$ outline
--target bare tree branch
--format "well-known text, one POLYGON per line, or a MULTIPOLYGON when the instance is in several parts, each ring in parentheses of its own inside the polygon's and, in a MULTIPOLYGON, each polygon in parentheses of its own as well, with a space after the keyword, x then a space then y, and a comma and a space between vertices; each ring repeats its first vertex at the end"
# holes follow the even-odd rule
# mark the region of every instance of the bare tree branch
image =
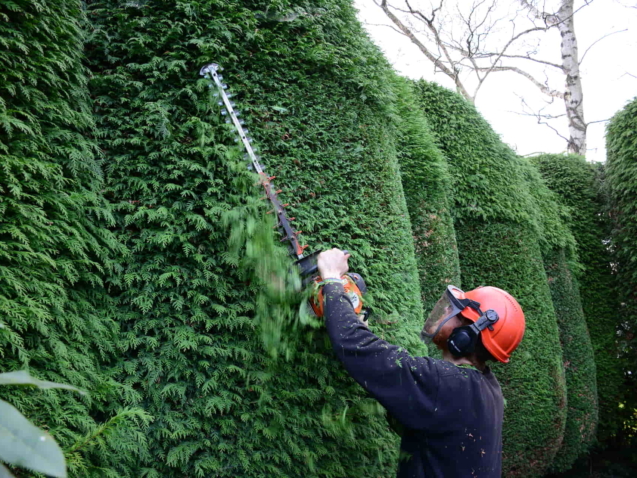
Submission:
POLYGON ((536 19, 544 21, 548 27, 553 27, 557 25, 571 20, 574 16, 578 12, 591 4, 593 0, 584 0, 584 4, 576 10, 574 10, 572 14, 562 18, 555 13, 549 13, 542 11, 538 10, 534 5, 527 0, 520 0, 520 3, 530 12, 531 12, 536 19))
POLYGON ((601 37, 594 42, 586 49, 581 58, 579 62, 580 67, 586 55, 591 48, 596 44, 602 40, 608 37, 617 33, 620 33, 625 32, 629 29, 623 29, 625 30, 621 30, 609 33, 601 37))
POLYGON ((555 115, 543 113, 544 109, 552 104, 553 100, 538 111, 534 111, 523 97, 516 95, 520 100, 522 106, 523 112, 509 111, 512 113, 522 116, 532 117, 536 119, 538 124, 546 126, 562 139, 569 143, 570 138, 567 138, 548 122, 549 121, 565 116, 566 114, 555 115))
POLYGON ((550 62, 534 58, 528 54, 528 56, 524 55, 510 55, 495 53, 484 53, 478 56, 481 57, 489 57, 498 56, 503 58, 522 59, 546 65, 557 68, 563 71, 563 66, 550 62))
MULTIPOLYGON (((434 65, 438 69, 444 73, 453 80, 459 92, 466 98, 472 100, 472 98, 460 80, 459 75, 459 71, 453 67, 453 62, 451 62, 451 67, 447 67, 444 63, 429 50, 426 45, 419 40, 410 29, 405 26, 402 22, 389 8, 387 4, 387 0, 381 0, 380 4, 376 3, 385 13, 390 19, 421 51, 434 65)), ((427 25, 429 25, 425 16, 420 14, 427 25)), ((434 10, 432 17, 436 14, 434 10)))
POLYGON ((460 81, 459 72, 455 65, 456 63, 452 58, 444 43, 441 39, 438 31, 435 27, 434 23, 435 16, 442 7, 444 0, 440 0, 440 3, 438 7, 432 10, 431 18, 429 19, 423 15, 420 11, 412 9, 409 0, 405 0, 405 3, 409 9, 410 13, 421 18, 434 36, 436 43, 442 51, 450 65, 454 75, 452 78, 464 96, 469 99, 473 103, 474 99, 468 92, 460 81))
POLYGON ((610 121, 610 118, 607 118, 607 119, 591 121, 586 123, 587 126, 591 124, 597 123, 601 123, 610 121))
POLYGON ((566 115, 569 129, 568 151, 582 154, 586 153, 586 129, 588 125, 584 118, 584 100, 580 65, 594 45, 618 31, 604 35, 589 46, 579 60, 578 47, 574 24, 574 16, 594 0, 584 0, 575 7, 575 0, 558 0, 555 12, 548 9, 546 0, 518 0, 512 8, 509 1, 499 9, 498 0, 436 0, 429 0, 430 7, 421 7, 412 0, 394 0, 399 6, 393 5, 387 0, 374 0, 398 29, 414 43, 433 64, 435 72, 441 72, 452 79, 457 89, 464 97, 473 102, 487 79, 495 72, 513 72, 525 78, 550 99, 558 98, 564 102, 565 115, 535 115, 540 125, 566 115), (554 62, 538 58, 540 40, 538 35, 557 29, 562 37, 559 46, 562 62, 554 62), (563 89, 555 89, 549 84, 548 67, 563 75, 565 85, 563 89), (524 66, 521 61, 542 66, 544 78, 535 70, 524 66))
POLYGON ((545 119, 542 115, 537 115, 528 113, 512 112, 518 115, 523 116, 533 117, 537 119, 537 124, 546 126, 554 132, 555 134, 568 143, 569 139, 563 135, 554 127, 546 121, 542 121, 545 119))
POLYGON ((564 93, 550 88, 547 85, 540 82, 529 73, 517 67, 511 66, 497 66, 499 67, 480 68, 480 70, 497 71, 511 71, 516 73, 526 78, 530 81, 537 87, 545 94, 549 96, 564 99, 564 93))
POLYGON ((391 25, 384 24, 366 23, 365 24, 365 25, 372 26, 385 27, 389 28, 403 36, 407 36, 404 32, 398 29, 391 25))
POLYGON ((533 14, 535 18, 539 19, 544 21, 545 19, 542 12, 539 11, 533 4, 526 0, 520 0, 520 2, 527 10, 533 14))
POLYGON ((523 155, 520 156, 524 157, 530 157, 536 155, 545 154, 545 151, 537 151, 535 152, 530 153, 523 155))

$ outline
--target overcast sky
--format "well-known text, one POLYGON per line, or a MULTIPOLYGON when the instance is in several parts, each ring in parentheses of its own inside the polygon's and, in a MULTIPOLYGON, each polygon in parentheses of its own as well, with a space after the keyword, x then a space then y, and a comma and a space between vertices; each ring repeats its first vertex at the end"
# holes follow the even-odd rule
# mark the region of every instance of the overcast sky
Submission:
MULTIPOLYGON (((575 17, 575 28, 581 57, 588 47, 601 37, 609 33, 623 30, 627 31, 614 34, 597 43, 589 50, 581 67, 584 95, 585 118, 587 122, 608 119, 637 95, 637 0, 593 0, 590 5, 580 10, 575 17)), ((565 151, 567 143, 547 127, 537 124, 537 119, 516 114, 522 111, 520 95, 535 108, 544 105, 544 97, 535 86, 517 74, 505 72, 490 75, 477 97, 476 106, 506 143, 522 155, 543 152, 559 153, 565 151)), ((355 0, 361 22, 365 25, 373 41, 380 47, 399 73, 414 79, 424 78, 454 89, 452 81, 442 73, 434 74, 433 66, 410 40, 389 28, 370 24, 390 24, 382 10, 374 4, 374 0, 355 0)), ((588 126, 588 148, 587 159, 594 161, 605 161, 604 135, 606 123, 595 123, 588 126)), ((540 51, 547 59, 559 63, 559 35, 543 37, 540 51)), ((561 119, 553 123, 564 136, 568 136, 567 120, 561 119)), ((549 78, 553 88, 563 88, 564 78, 558 74, 549 78)), ((412 0, 411 5, 427 5, 429 0, 412 0)), ((391 0, 397 5, 404 4, 404 0, 391 0)), ((445 0, 449 2, 467 2, 470 0, 445 0)), ((581 4, 584 0, 576 0, 576 4, 581 4)), ((562 99, 559 106, 563 112, 562 99)), ((511 3, 517 0, 504 0, 511 3)))

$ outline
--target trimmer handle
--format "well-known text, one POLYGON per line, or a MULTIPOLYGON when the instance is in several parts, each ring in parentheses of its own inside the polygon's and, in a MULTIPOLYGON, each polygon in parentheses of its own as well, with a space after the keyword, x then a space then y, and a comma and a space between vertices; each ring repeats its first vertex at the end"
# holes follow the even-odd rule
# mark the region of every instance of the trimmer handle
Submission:
MULTIPOLYGON (((367 291, 367 287, 364 280, 360 274, 350 272, 345 274, 342 278, 345 279, 344 285, 345 291, 357 314, 363 314, 363 321, 368 320, 371 314, 371 309, 368 307, 363 307, 363 296, 367 291)), ((320 252, 317 251, 295 262, 300 268, 303 286, 307 286, 312 281, 319 283, 320 279, 318 275, 317 257, 320 252)), ((320 287, 317 296, 310 299, 310 304, 312 309, 317 317, 323 317, 323 302, 322 287, 320 287)), ((349 254, 348 250, 342 250, 345 255, 349 254)))
MULTIPOLYGON (((310 281, 318 274, 318 270, 317 259, 321 251, 317 251, 295 262, 300 267, 300 273, 303 280, 304 285, 310 281)), ((342 250, 345 255, 349 254, 349 250, 342 250)))

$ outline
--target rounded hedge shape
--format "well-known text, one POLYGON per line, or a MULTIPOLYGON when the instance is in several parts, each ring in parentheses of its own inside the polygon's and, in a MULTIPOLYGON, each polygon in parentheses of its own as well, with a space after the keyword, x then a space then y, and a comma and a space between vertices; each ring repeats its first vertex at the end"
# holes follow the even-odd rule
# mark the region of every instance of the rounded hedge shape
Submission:
POLYGON ((551 467, 551 471, 560 472, 570 469, 578 458, 586 454, 590 449, 594 441, 598 422, 598 405, 596 371, 591 341, 584 316, 577 283, 569 267, 569 262, 564 250, 553 249, 544 252, 544 261, 554 306, 557 314, 564 357, 564 364, 568 397, 568 410, 563 443, 551 467))
POLYGON ((607 201, 601 191, 601 166, 586 162, 584 158, 576 155, 547 155, 536 156, 532 160, 537 166, 550 189, 554 191, 562 204, 569 208, 570 213, 568 222, 577 243, 578 257, 582 270, 575 274, 581 293, 581 301, 594 352, 599 400, 599 415, 598 440, 603 442, 616 433, 621 425, 617 407, 623 395, 623 378, 622 363, 617 359, 618 353, 616 330, 619 324, 619 300, 615 288, 608 243, 611 233, 610 217, 607 212, 607 201))
POLYGON ((398 78, 396 84, 398 96, 398 155, 404 192, 411 221, 422 294, 422 300, 425 311, 430 311, 449 284, 459 284, 460 273, 455 232, 448 197, 451 181, 446 160, 436 145, 427 121, 418 104, 412 83, 405 79, 398 78))
POLYGON ((90 476, 98 469, 101 476, 123 473, 144 449, 132 427, 125 426, 135 412, 122 414, 105 428, 98 429, 98 421, 105 421, 122 406, 117 390, 122 388, 100 364, 113 358, 116 349, 117 326, 112 313, 112 303, 103 290, 103 275, 112 271, 112 260, 123 251, 115 238, 103 225, 112 223, 112 216, 101 194, 102 180, 96 144, 88 136, 94 131, 84 69, 81 63, 83 40, 79 25, 82 16, 79 2, 59 0, 41 1, 0 1, 0 221, 0 372, 28 369, 36 378, 73 385, 88 392, 85 396, 73 392, 56 390, 44 391, 2 386, 1 394, 37 425, 47 429, 66 451, 70 472, 90 476))
POLYGON ((561 202, 557 194, 549 189, 537 169, 526 160, 522 160, 526 173, 526 180, 541 219, 541 231, 540 242, 553 303, 557 317, 563 354, 568 400, 568 409, 563 443, 550 468, 554 471, 564 471, 570 469, 578 457, 583 455, 588 451, 594 440, 598 417, 598 407, 596 373, 593 350, 583 310, 578 286, 572 271, 577 272, 581 267, 576 260, 576 247, 575 240, 567 225, 570 218, 567 207, 561 202))
POLYGON ((457 237, 463 289, 468 290, 481 285, 493 285, 508 291, 519 300, 528 322, 524 340, 508 364, 495 366, 507 404, 503 431, 504 449, 503 469, 506 476, 541 476, 551 463, 562 442, 566 415, 566 390, 557 322, 543 265, 539 242, 540 218, 534 216, 535 210, 519 159, 499 138, 471 104, 458 95, 435 84, 419 81, 416 85, 421 106, 436 137, 438 146, 448 159, 452 182, 450 197, 457 237))
POLYGON ((398 444, 386 425, 381 407, 350 379, 333 356, 326 335, 304 327, 295 330, 305 340, 290 362, 272 360, 263 348, 254 315, 258 286, 245 280, 235 253, 229 252, 227 218, 234 215, 244 220, 252 255, 261 245, 250 235, 263 230, 255 177, 247 170, 204 79, 198 78, 199 67, 214 60, 225 67, 224 75, 269 171, 273 174, 298 228, 304 230, 311 250, 334 246, 348 248, 353 254, 351 268, 366 277, 375 308, 374 330, 407 344, 418 340, 413 324, 422 324, 422 308, 411 232, 396 159, 390 68, 362 31, 349 0, 328 0, 303 3, 302 9, 297 2, 235 2, 205 0, 121 4, 118 0, 93 2, 88 12, 94 29, 89 50, 95 113, 102 134, 100 144, 107 158, 107 196, 116 206, 117 234, 133 251, 113 289, 124 334, 125 360, 120 368, 127 384, 139 392, 138 401, 156 417, 148 437, 153 459, 140 464, 137 476, 315 476, 328 477, 389 476, 395 473, 398 444))
POLYGON ((612 118, 608 124, 606 141, 607 153, 606 179, 612 208, 613 230, 612 240, 614 257, 617 269, 618 292, 623 305, 620 315, 622 316, 622 339, 632 370, 637 363, 637 342, 635 338, 637 331, 637 240, 637 178, 637 97, 612 118))

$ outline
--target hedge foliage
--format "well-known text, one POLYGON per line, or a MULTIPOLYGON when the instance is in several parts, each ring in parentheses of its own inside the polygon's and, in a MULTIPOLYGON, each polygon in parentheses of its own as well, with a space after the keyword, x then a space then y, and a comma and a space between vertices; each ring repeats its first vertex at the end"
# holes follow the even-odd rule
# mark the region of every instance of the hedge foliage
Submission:
POLYGON ((607 157, 606 179, 611 202, 613 224, 612 245, 617 268, 618 292, 624 308, 620 312, 622 319, 621 327, 623 347, 629 358, 632 370, 637 363, 637 342, 635 338, 637 331, 637 243, 635 239, 637 235, 637 97, 612 118, 608 124, 606 141, 607 157))
POLYGON ((616 332, 619 321, 618 313, 619 301, 614 286, 610 252, 607 245, 611 234, 611 226, 601 182, 601 168, 577 155, 542 155, 533 158, 547 184, 557 195, 561 203, 570 209, 568 224, 576 240, 577 245, 578 261, 582 268, 576 275, 581 293, 581 302, 592 342, 597 372, 597 384, 599 400, 599 415, 598 440, 602 443, 617 432, 619 425, 617 407, 622 398, 623 380, 622 364, 618 359, 616 332))
POLYGON ((396 85, 399 103, 398 118, 399 123, 398 140, 398 156, 401 170, 402 182, 411 221, 423 303, 425 311, 430 311, 448 285, 452 284, 457 285, 460 281, 460 273, 456 240, 448 195, 450 191, 451 180, 446 159, 438 149, 424 114, 418 104, 413 84, 407 80, 399 78, 396 85))
POLYGON ((570 469, 578 458, 584 456, 590 449, 595 439, 599 416, 596 369, 589 332, 586 324, 577 283, 569 266, 569 261, 564 249, 552 249, 544 252, 544 261, 554 306, 557 314, 564 357, 564 364, 568 397, 568 410, 563 443, 551 466, 551 471, 560 472, 570 469))
POLYGON ((12 403, 37 425, 46 428, 66 451, 70 469, 81 476, 120 476, 143 450, 143 437, 135 425, 135 419, 146 420, 146 415, 130 410, 114 416, 123 406, 121 384, 116 383, 104 365, 112 359, 116 351, 118 326, 112 311, 112 302, 103 290, 103 275, 114 271, 113 261, 124 251, 104 225, 113 223, 111 212, 101 195, 102 181, 96 144, 90 139, 93 123, 82 59, 81 11, 79 2, 59 0, 37 1, 0 1, 0 180, 0 372, 27 369, 37 378, 74 385, 89 392, 84 396, 68 391, 50 390, 45 392, 3 387, 2 398, 12 403))
POLYGON ((528 322, 524 340, 507 365, 494 367, 507 399, 505 414, 503 467, 505 476, 541 476, 551 463, 562 442, 566 417, 566 389, 557 321, 544 269, 540 245, 541 218, 537 217, 522 163, 507 146, 503 144, 488 124, 470 104, 459 95, 434 84, 420 81, 416 83, 421 106, 436 137, 438 146, 448 159, 452 182, 450 193, 459 252, 462 286, 467 290, 482 285, 493 285, 508 291, 519 300, 528 322))
MULTIPOLYGON (((398 442, 387 426, 382 408, 353 382, 335 359, 320 323, 299 312, 305 297, 297 292, 291 261, 276 235, 273 220, 209 86, 198 74, 201 66, 213 61, 225 66, 224 76, 289 210, 312 251, 338 246, 352 251, 351 267, 366 278, 375 313, 370 325, 376 333, 419 354, 427 352, 417 338, 424 316, 449 282, 467 289, 486 284, 502 287, 519 299, 527 318, 527 333, 510 364, 494 366, 505 393, 504 464, 506 476, 541 476, 547 469, 564 470, 591 445, 597 420, 595 370, 586 325, 591 332, 600 394, 600 440, 618 432, 617 403, 624 398, 614 333, 618 318, 607 244, 610 225, 598 188, 600 170, 575 156, 545 155, 534 159, 545 181, 527 161, 514 155, 466 100, 436 85, 398 78, 359 26, 350 0, 89 0, 0 0, 0 255, 0 371, 27 369, 36 377, 85 388, 88 396, 61 391, 1 393, 38 425, 49 430, 64 447, 73 476, 152 477, 191 476, 385 477, 395 474, 398 442), (93 79, 87 85, 84 54, 93 79), (81 22, 89 29, 85 49, 81 22)), ((636 320, 637 273, 634 264, 637 105, 634 101, 609 124, 609 188, 615 222, 614 248, 626 306, 620 315, 625 351, 633 351, 636 320)))
POLYGON ((576 242, 568 226, 569 212, 556 193, 550 190, 537 169, 526 160, 521 160, 525 168, 526 181, 537 208, 537 217, 541 218, 540 244, 552 299, 557 317, 563 356, 567 390, 567 414, 563 443, 551 466, 552 471, 559 472, 570 469, 578 457, 584 455, 593 443, 598 420, 598 402, 596 372, 593 350, 582 306, 578 285, 574 275, 581 267, 576 259, 576 242))
MULTIPOLYGON (((228 252, 228 231, 222 220, 229 217, 245 218, 247 228, 260 220, 255 178, 248 172, 204 79, 198 78, 199 67, 211 61, 218 62, 262 154, 300 228, 306 232, 310 251, 330 246, 347 247, 353 254, 352 269, 363 274, 372 293, 375 310, 374 331, 409 346, 415 345, 423 318, 411 230, 397 167, 391 69, 363 33, 349 1, 278 2, 209 0, 189 1, 122 2, 92 1, 88 13, 93 29, 88 50, 95 115, 101 131, 100 144, 106 157, 107 197, 115 207, 116 234, 132 251, 111 286, 123 330, 124 359, 119 369, 125 383, 136 391, 136 401, 156 417, 148 435, 153 460, 141 462, 134 476, 390 476, 395 472, 397 443, 385 423, 381 408, 353 382, 334 358, 324 333, 301 328, 304 342, 290 361, 274 360, 263 350, 254 317, 257 285, 245 282, 238 257, 228 252)), ((247 246, 254 249, 261 243, 248 239, 247 246)))

